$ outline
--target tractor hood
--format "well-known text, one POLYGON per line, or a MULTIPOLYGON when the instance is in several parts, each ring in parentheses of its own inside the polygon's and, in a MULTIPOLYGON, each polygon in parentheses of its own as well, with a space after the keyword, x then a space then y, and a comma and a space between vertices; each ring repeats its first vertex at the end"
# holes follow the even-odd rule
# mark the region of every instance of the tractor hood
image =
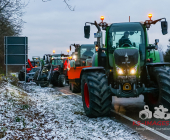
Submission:
POLYGON ((126 68, 127 66, 127 64, 129 68, 135 66, 138 62, 138 56, 139 54, 138 49, 137 49, 133 47, 130 47, 126 48, 119 48, 114 51, 114 56, 115 64, 120 67, 122 68, 126 68))

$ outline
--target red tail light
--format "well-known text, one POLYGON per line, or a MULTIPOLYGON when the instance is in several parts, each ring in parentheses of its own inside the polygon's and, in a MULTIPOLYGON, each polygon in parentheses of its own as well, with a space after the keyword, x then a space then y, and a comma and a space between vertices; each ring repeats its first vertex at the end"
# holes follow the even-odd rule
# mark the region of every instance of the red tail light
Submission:
POLYGON ((60 69, 58 68, 54 68, 53 72, 54 71, 58 71, 60 69))

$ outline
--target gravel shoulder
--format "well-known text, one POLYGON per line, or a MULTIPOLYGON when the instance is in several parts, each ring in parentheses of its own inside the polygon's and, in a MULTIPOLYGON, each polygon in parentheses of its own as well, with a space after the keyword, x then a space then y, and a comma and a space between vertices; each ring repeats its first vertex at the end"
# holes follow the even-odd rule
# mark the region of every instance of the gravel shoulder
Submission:
POLYGON ((81 96, 73 95, 67 95, 63 93, 56 91, 52 88, 42 88, 38 86, 34 83, 28 83, 25 88, 21 82, 18 87, 14 86, 7 82, 3 82, 0 86, 0 136, 3 140, 8 139, 50 139, 63 140, 67 139, 72 140, 77 140, 81 139, 90 140, 94 139, 97 140, 139 140, 143 138, 135 131, 131 129, 119 122, 114 118, 105 117, 93 118, 89 118, 85 116, 82 104, 81 96))

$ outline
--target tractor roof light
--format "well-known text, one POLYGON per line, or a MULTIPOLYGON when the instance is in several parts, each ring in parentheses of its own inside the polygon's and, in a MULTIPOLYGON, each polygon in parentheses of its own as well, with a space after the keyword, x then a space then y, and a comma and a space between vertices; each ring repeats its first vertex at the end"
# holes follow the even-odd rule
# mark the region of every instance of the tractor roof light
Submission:
POLYGON ((104 17, 105 16, 101 16, 100 18, 102 21, 103 23, 104 17))
POLYGON ((152 16, 152 14, 148 14, 149 19, 151 20, 152 16))

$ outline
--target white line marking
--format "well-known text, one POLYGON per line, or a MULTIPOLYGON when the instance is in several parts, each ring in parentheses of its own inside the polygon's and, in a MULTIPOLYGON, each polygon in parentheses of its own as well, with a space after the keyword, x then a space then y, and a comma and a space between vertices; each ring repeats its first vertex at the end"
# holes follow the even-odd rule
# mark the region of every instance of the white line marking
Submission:
MULTIPOLYGON (((149 130, 158 135, 168 140, 170 140, 170 137, 166 135, 164 135, 164 134, 149 127, 145 125, 140 123, 140 127, 141 126, 147 129, 148 130, 149 130)), ((110 110, 113 112, 123 117, 132 122, 137 122, 137 121, 129 117, 117 112, 113 110, 110 110)))

